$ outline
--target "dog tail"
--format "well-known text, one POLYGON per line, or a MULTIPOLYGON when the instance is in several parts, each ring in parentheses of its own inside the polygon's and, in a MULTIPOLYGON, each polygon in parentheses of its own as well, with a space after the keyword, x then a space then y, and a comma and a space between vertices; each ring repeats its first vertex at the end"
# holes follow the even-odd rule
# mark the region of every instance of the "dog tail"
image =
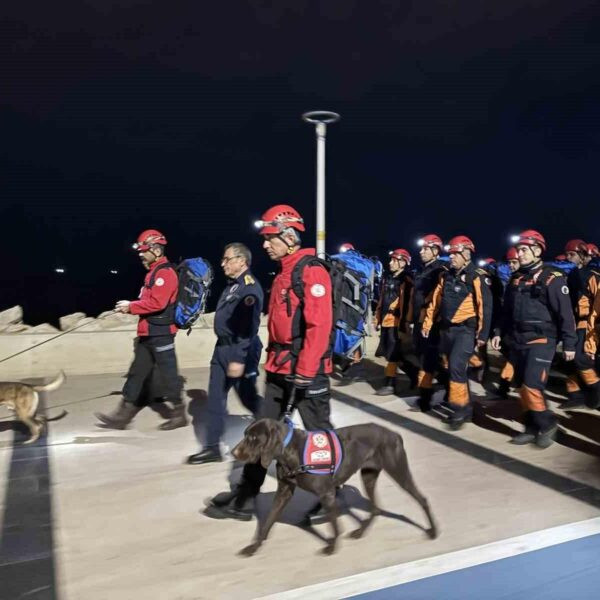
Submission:
POLYGON ((68 413, 68 411, 64 410, 61 413, 53 417, 48 417, 44 416, 40 418, 45 422, 57 421, 65 417, 68 413))
POLYGON ((47 392, 54 391, 62 385, 66 379, 65 373, 61 370, 55 379, 47 384, 42 386, 33 386, 33 389, 37 392, 47 392))

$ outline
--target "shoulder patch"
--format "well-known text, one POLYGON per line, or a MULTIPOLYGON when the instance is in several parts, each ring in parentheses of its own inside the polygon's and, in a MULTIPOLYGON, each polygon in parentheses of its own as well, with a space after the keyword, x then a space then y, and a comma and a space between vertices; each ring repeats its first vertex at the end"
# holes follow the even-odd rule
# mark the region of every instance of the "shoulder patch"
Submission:
POLYGON ((561 288, 561 292, 566 295, 568 295, 569 294, 569 290, 568 286, 564 285, 561 288))
POLYGON ((310 291, 311 295, 318 298, 324 296, 326 292, 325 286, 321 284, 316 283, 311 286, 310 291))
POLYGON ((556 277, 562 277, 563 275, 563 273, 562 272, 553 270, 551 273, 556 277))
POLYGON ((244 303, 246 306, 250 306, 254 305, 255 301, 255 297, 250 295, 244 298, 244 303))
POLYGON ((163 278, 161 277, 157 278, 154 283, 156 284, 155 285, 160 287, 164 285, 165 282, 163 278))
POLYGON ((254 278, 250 275, 248 274, 244 276, 244 281, 245 285, 253 285, 255 282, 254 278))

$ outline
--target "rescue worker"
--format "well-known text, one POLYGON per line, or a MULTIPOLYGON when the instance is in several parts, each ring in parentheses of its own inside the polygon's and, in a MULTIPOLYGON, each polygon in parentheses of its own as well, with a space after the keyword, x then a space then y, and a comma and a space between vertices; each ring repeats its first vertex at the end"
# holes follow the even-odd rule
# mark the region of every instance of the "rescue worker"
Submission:
POLYGON ((133 362, 130 367, 123 389, 123 398, 118 408, 111 414, 96 413, 96 417, 102 422, 104 427, 115 429, 125 429, 139 411, 147 405, 168 420, 158 427, 163 430, 170 430, 187 425, 185 407, 182 398, 182 383, 178 374, 175 350, 175 336, 177 329, 174 323, 174 310, 178 289, 178 278, 173 266, 165 256, 166 238, 161 232, 152 229, 141 232, 133 246, 148 272, 137 301, 120 300, 116 304, 115 311, 139 315, 133 362), (155 389, 157 380, 162 385, 160 392, 155 389))
MULTIPOLYGON (((333 320, 331 280, 327 271, 316 259, 315 249, 302 249, 300 234, 306 230, 302 217, 292 206, 276 205, 266 211, 256 225, 264 239, 263 247, 271 260, 279 263, 280 269, 273 281, 270 293, 268 328, 269 336, 266 365, 266 390, 259 417, 279 419, 290 409, 297 408, 306 430, 333 429, 330 419, 330 386, 329 375, 332 371, 332 363, 330 343, 333 320)), ((252 518, 252 513, 244 507, 246 502, 257 496, 268 470, 259 463, 245 465, 240 483, 231 492, 223 492, 212 498, 205 514, 217 518, 230 518, 245 520, 252 518)))
MULTIPOLYGON (((501 344, 501 352, 504 360, 504 364, 500 372, 500 380, 498 390, 499 396, 503 398, 507 398, 510 391, 510 387, 514 376, 514 368, 509 358, 510 354, 509 347, 509 335, 505 335, 502 339, 501 344)), ((514 274, 520 267, 517 251, 515 247, 510 247, 506 254, 506 260, 511 273, 514 274)), ((501 332, 502 316, 502 312, 504 304, 504 299, 505 289, 503 293, 503 297, 500 318, 496 323, 494 334, 499 336, 501 332)))
POLYGON ((448 402, 452 412, 447 421, 453 431, 459 429, 472 418, 472 405, 470 401, 467 374, 469 360, 473 352, 486 344, 490 333, 492 311, 491 282, 484 272, 477 269, 472 262, 472 254, 475 250, 474 244, 468 237, 461 235, 451 239, 445 250, 450 254, 450 269, 442 273, 434 290, 432 300, 427 308, 422 330, 423 337, 428 337, 435 323, 439 322, 441 331, 440 348, 441 354, 447 359, 449 372, 449 385, 448 402))
POLYGON ((546 248, 545 238, 536 230, 526 230, 513 238, 519 259, 520 269, 512 276, 506 291, 501 336, 493 337, 492 348, 500 350, 502 335, 510 335, 510 360, 515 370, 514 382, 519 389, 525 431, 513 437, 511 442, 518 445, 533 443, 543 449, 553 444, 557 430, 556 420, 545 400, 543 392, 546 386, 558 339, 562 340, 565 361, 574 360, 577 339, 566 279, 562 273, 554 268, 543 264, 542 255, 546 248))
POLYGON ((587 244, 581 239, 574 239, 567 242, 564 250, 567 261, 576 266, 568 275, 567 280, 576 324, 577 342, 574 361, 568 365, 566 383, 568 400, 563 404, 563 408, 574 408, 587 405, 594 408, 600 405, 600 379, 594 367, 594 361, 589 358, 584 350, 586 332, 593 302, 599 288, 600 274, 590 267, 586 266, 591 258, 587 244))
POLYGON ((255 416, 258 412, 260 399, 256 387, 258 368, 262 346, 258 333, 263 303, 263 289, 250 271, 252 256, 250 250, 242 243, 231 243, 225 247, 221 265, 228 282, 218 301, 214 317, 214 329, 217 340, 211 361, 208 391, 208 416, 205 446, 201 452, 188 457, 187 464, 202 464, 222 461, 220 442, 225 429, 225 420, 227 412, 227 398, 229 390, 234 387, 243 405, 255 416))
POLYGON ((375 353, 375 357, 386 357, 387 363, 384 372, 385 379, 383 386, 376 391, 376 395, 383 396, 394 394, 398 365, 404 371, 411 381, 411 387, 416 386, 418 370, 404 355, 402 346, 410 332, 409 326, 412 320, 412 302, 413 280, 407 270, 411 262, 411 255, 407 250, 400 248, 389 252, 389 274, 384 278, 379 302, 375 312, 375 322, 376 328, 380 329, 380 339, 378 347, 375 353))
POLYGON ((426 310, 431 302, 434 290, 439 280, 440 274, 447 269, 439 258, 443 248, 443 242, 437 234, 428 234, 418 240, 419 252, 422 268, 416 274, 414 282, 413 301, 413 341, 417 357, 419 361, 419 369, 417 381, 419 392, 418 408, 424 412, 428 412, 431 407, 434 375, 438 372, 438 379, 443 376, 439 368, 439 324, 435 322, 426 338, 422 334, 422 327, 426 314, 426 310))

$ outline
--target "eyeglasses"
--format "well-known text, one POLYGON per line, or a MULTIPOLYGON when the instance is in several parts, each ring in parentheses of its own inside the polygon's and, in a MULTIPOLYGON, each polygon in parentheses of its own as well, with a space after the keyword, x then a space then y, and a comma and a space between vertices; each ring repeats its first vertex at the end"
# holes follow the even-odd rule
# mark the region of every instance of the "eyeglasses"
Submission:
POLYGON ((224 265, 228 264, 230 260, 241 257, 239 256, 241 255, 233 255, 235 256, 227 257, 223 257, 221 260, 221 264, 224 265))

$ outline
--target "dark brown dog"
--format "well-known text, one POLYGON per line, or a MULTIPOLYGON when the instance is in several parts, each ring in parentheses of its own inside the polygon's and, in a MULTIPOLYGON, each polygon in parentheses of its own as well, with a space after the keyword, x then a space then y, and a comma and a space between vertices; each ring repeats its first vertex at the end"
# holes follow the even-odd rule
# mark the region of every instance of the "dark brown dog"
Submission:
POLYGON ((239 554, 247 556, 253 555, 265 540, 271 528, 292 496, 296 486, 316 494, 327 512, 334 534, 322 552, 328 555, 334 553, 339 535, 336 506, 336 487, 340 486, 359 470, 371 505, 370 515, 351 536, 356 539, 360 538, 380 512, 376 505, 374 492, 377 478, 382 470, 390 476, 421 505, 429 521, 428 536, 433 539, 438 536, 438 530, 426 499, 418 490, 411 476, 401 436, 377 424, 364 424, 335 429, 343 449, 343 458, 338 470, 334 475, 318 475, 300 472, 306 432, 294 428, 290 443, 284 448, 284 441, 289 430, 287 423, 269 419, 262 419, 247 427, 243 439, 232 451, 234 458, 249 463, 261 462, 266 469, 273 460, 277 461, 278 488, 269 515, 263 524, 259 524, 254 543, 244 548, 239 554))

